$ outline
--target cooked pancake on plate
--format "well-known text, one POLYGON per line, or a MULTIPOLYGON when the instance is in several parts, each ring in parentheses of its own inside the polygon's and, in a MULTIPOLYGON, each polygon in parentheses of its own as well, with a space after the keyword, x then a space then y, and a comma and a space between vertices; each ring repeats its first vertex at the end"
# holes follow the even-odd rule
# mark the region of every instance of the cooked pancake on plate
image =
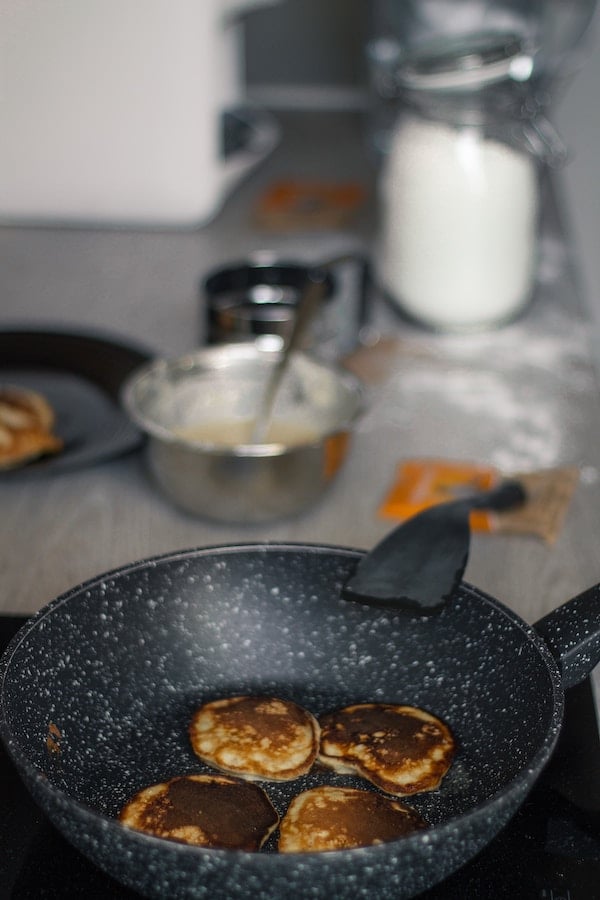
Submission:
POLYGON ((317 720, 311 713, 291 701, 273 697, 251 696, 236 696, 206 703, 195 712, 189 727, 189 735, 193 750, 203 761, 225 773, 237 775, 253 780, 288 781, 308 772, 316 759, 319 743, 319 728, 317 720))
POLYGON ((279 817, 266 794, 259 786, 218 774, 208 775, 199 774, 177 777, 141 790, 122 809, 118 819, 128 827, 170 840, 204 847, 253 851, 258 850, 278 825, 279 817))
POLYGON ((455 742, 449 727, 439 719, 425 711, 415 707, 380 703, 365 703, 346 707, 320 717, 321 735, 319 761, 336 772, 358 774, 386 792, 399 796, 403 796, 436 789, 452 763, 455 751, 455 742))
POLYGON ((343 787, 323 786, 304 791, 294 798, 281 822, 278 848, 280 852, 304 852, 348 849, 391 841, 427 827, 427 823, 415 811, 395 800, 372 791, 343 787))
POLYGON ((43 455, 59 452, 63 447, 63 441, 53 434, 54 420, 54 412, 45 398, 36 391, 11 385, 0 386, 0 470, 19 467, 43 455))

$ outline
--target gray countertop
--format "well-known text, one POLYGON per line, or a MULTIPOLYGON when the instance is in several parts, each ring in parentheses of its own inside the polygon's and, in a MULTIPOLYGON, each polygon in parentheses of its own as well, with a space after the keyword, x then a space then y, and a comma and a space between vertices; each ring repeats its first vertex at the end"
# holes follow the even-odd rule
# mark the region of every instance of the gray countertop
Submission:
MULTIPOLYGON (((30 613, 78 582, 137 559, 181 548, 243 541, 282 540, 322 542, 369 548, 393 526, 376 511, 393 478, 397 464, 407 457, 441 457, 491 463, 507 473, 574 464, 582 476, 555 544, 530 536, 475 534, 466 578, 533 621, 585 587, 600 581, 600 565, 595 536, 600 533, 600 398, 590 345, 591 327, 580 295, 572 250, 562 222, 561 181, 547 190, 540 282, 534 303, 520 320, 496 331, 464 336, 435 335, 402 321, 375 298, 371 333, 395 340, 386 356, 386 377, 370 385, 370 406, 359 424, 349 458, 336 483, 317 506, 298 518, 260 527, 225 527, 192 518, 173 508, 150 484, 140 452, 52 478, 0 481, 0 612, 30 613)), ((0 254, 2 277, 1 327, 41 325, 103 331, 146 344, 160 355, 177 355, 202 342, 205 332, 198 297, 199 280, 213 267, 262 248, 313 261, 347 248, 369 248, 375 222, 369 207, 351 231, 278 235, 258 231, 252 224, 252 207, 265 186, 278 176, 371 179, 359 116, 297 114, 282 118, 283 141, 272 157, 238 188, 212 223, 202 229, 181 233, 28 227, 0 228, 0 254)))

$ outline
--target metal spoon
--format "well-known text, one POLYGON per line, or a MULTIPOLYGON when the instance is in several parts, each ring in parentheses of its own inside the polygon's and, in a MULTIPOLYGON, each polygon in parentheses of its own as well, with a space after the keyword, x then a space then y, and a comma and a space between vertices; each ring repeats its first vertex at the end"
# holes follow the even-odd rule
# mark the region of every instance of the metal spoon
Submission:
POLYGON ((355 572, 342 588, 342 595, 347 599, 394 609, 401 609, 428 614, 441 607, 452 595, 460 583, 467 563, 470 546, 469 516, 472 509, 506 510, 522 505, 526 499, 525 489, 518 481, 506 481, 496 488, 472 496, 435 505, 427 509, 400 525, 371 550, 359 563, 355 572))
POLYGON ((302 294, 298 303, 291 333, 279 359, 271 371, 252 430, 250 439, 252 443, 260 443, 264 442, 271 420, 276 397, 282 380, 294 351, 299 347, 311 322, 323 299, 326 287, 325 283, 326 275, 325 271, 315 269, 309 273, 307 286, 302 294))

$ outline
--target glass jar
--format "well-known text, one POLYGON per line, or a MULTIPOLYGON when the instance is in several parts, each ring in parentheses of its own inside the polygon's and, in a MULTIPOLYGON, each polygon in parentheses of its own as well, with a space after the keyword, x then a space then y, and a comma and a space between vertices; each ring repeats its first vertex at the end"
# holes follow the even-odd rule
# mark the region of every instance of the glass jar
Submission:
POLYGON ((393 60, 393 47, 380 48, 375 80, 386 117, 384 157, 379 184, 380 227, 375 257, 376 280, 391 300, 408 316, 438 330, 462 331, 496 326, 515 318, 532 299, 537 267, 541 168, 562 159, 562 149, 551 130, 528 83, 533 61, 513 35, 482 34, 423 48, 413 58, 393 60))

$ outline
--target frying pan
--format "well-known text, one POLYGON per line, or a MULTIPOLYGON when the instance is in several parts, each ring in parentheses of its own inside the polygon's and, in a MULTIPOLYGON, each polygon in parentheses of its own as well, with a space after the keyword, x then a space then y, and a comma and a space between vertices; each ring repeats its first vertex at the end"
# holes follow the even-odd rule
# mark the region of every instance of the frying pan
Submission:
MULTIPOLYGON (((57 598, 25 624, 4 653, 0 667, 0 734, 33 798, 68 840, 112 876, 148 897, 411 897, 441 881, 489 843, 519 807, 553 751, 561 725, 564 689, 585 677, 600 657, 600 588, 592 588, 531 627, 501 603, 464 582, 437 614, 425 616, 344 600, 340 591, 364 554, 347 548, 294 544, 250 544, 184 551, 143 561, 99 577, 57 598), (273 694, 294 700, 316 713, 363 700, 415 704, 443 718, 452 728, 459 746, 456 760, 438 791, 414 796, 410 801, 432 825, 427 831, 368 848, 309 854, 278 854, 271 846, 258 853, 196 848, 127 830, 114 819, 122 804, 142 786, 205 768, 190 751, 186 730, 194 708, 208 699, 246 692, 273 694)), ((360 780, 317 769, 295 782, 263 785, 281 814, 298 791, 322 783, 364 785, 360 780)))

